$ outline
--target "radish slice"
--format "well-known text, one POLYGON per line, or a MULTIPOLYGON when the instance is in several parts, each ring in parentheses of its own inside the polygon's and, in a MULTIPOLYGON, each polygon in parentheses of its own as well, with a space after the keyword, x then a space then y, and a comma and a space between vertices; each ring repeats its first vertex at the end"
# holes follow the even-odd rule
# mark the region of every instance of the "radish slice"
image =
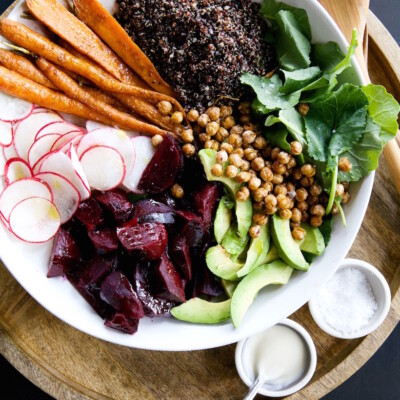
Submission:
POLYGON ((20 239, 26 242, 33 243, 43 243, 48 241, 54 237, 60 227, 61 223, 60 215, 54 203, 47 199, 39 197, 29 197, 31 198, 26 198, 15 205, 10 214, 9 224, 11 232, 20 239))
POLYGON ((136 158, 134 167, 131 173, 127 174, 122 184, 129 190, 133 192, 138 194, 142 194, 143 192, 137 189, 140 180, 142 175, 148 164, 149 164, 155 153, 156 149, 153 145, 150 137, 144 136, 139 136, 131 139, 136 151, 136 158))
POLYGON ((90 197, 90 186, 88 180, 81 164, 77 155, 75 148, 71 142, 69 149, 66 154, 70 159, 74 168, 76 173, 83 184, 87 191, 87 197, 81 195, 81 200, 83 201, 90 197))
POLYGON ((36 140, 45 135, 57 133, 58 134, 64 134, 68 133, 72 131, 79 131, 82 133, 84 132, 78 127, 68 122, 61 120, 57 120, 59 121, 54 121, 47 124, 41 127, 36 134, 35 138, 36 140))
POLYGON ((41 113, 33 114, 19 123, 15 128, 13 141, 16 151, 20 158, 22 158, 28 162, 28 152, 31 146, 35 140, 36 135, 41 128, 51 122, 58 121, 62 118, 57 114, 49 112, 43 112, 41 113))
POLYGON ((12 132, 12 125, 10 122, 0 121, 0 145, 3 146, 9 146, 12 142, 13 137, 12 132))
POLYGON ((61 112, 60 114, 61 116, 65 121, 70 123, 76 126, 81 128, 85 128, 86 121, 87 120, 83 118, 78 116, 61 112))
POLYGON ((86 123, 86 129, 88 133, 94 130, 100 129, 103 128, 110 128, 110 127, 104 124, 94 121, 88 120, 86 123))
POLYGON ((5 157, 3 149, 0 149, 0 177, 4 176, 5 174, 5 166, 7 162, 7 161, 5 157))
POLYGON ((35 177, 47 183, 52 191, 54 197, 53 201, 56 207, 60 214, 61 218, 61 223, 63 224, 70 220, 77 210, 80 203, 80 196, 79 192, 75 186, 68 180, 64 177, 59 174, 50 172, 45 173, 39 173, 35 177))
POLYGON ((24 100, 19 99, 15 97, 10 96, 0 91, 0 118, 2 121, 13 122, 22 120, 28 117, 32 112, 33 108, 33 104, 24 100))
POLYGON ((102 191, 110 190, 120 185, 125 176, 126 169, 123 158, 119 152, 112 147, 102 146, 94 146, 87 149, 81 156, 80 161, 91 188, 102 191))
POLYGON ((34 167, 38 160, 40 160, 44 155, 49 153, 54 143, 60 138, 61 134, 46 134, 48 135, 42 136, 33 143, 29 150, 28 155, 28 160, 30 167, 34 167))
MULTIPOLYGON (((71 147, 73 147, 75 150, 75 147, 79 145, 80 141, 84 135, 82 134, 74 138, 64 145, 59 151, 66 153, 68 153, 71 147)), ((75 153, 76 155, 76 150, 75 153)))
POLYGON ((35 178, 25 178, 13 182, 4 189, 0 197, 0 211, 5 219, 9 220, 10 213, 14 206, 21 201, 30 197, 41 197, 52 201, 53 197, 52 193, 48 185, 35 178))
POLYGON ((13 158, 19 158, 17 153, 16 152, 15 148, 13 144, 9 145, 11 146, 3 147, 3 153, 6 160, 9 160, 13 158))
POLYGON ((124 131, 108 127, 97 129, 86 134, 81 140, 77 149, 77 155, 80 157, 88 148, 95 146, 105 146, 114 148, 122 157, 126 166, 127 173, 130 174, 134 167, 136 155, 135 153, 135 149, 131 141, 124 131))
POLYGON ((72 183, 76 187, 79 192, 82 201, 90 197, 90 191, 89 186, 86 186, 76 171, 73 163, 69 157, 65 153, 59 152, 53 152, 43 159, 39 168, 39 173, 45 172, 49 172, 58 173, 72 183))
POLYGON ((54 151, 59 150, 65 145, 74 139, 74 138, 82 136, 82 131, 78 130, 76 130, 64 134, 59 137, 53 145, 50 151, 54 151))
POLYGON ((5 166, 5 181, 6 185, 10 185, 13 182, 26 178, 32 178, 32 171, 30 167, 24 160, 17 158, 12 159, 8 160, 5 166))

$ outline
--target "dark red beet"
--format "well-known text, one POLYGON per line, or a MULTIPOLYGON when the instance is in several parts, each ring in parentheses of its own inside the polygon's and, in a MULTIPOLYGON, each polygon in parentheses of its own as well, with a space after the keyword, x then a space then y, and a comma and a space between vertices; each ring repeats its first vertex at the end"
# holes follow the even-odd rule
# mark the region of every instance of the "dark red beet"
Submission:
POLYGON ((130 319, 139 319, 143 317, 144 313, 142 305, 136 293, 133 289, 129 281, 125 275, 117 271, 113 271, 105 278, 101 285, 100 292, 100 298, 115 309, 130 319))
POLYGON ((143 173, 138 186, 139 189, 151 194, 157 194, 165 191, 171 187, 176 181, 183 168, 183 155, 179 145, 175 141, 172 136, 168 134, 163 140, 163 142, 159 145, 155 154, 143 173))
POLYGON ((214 297, 221 295, 224 293, 223 289, 217 277, 213 275, 204 262, 199 267, 196 276, 194 288, 193 293, 193 297, 199 297, 199 295, 206 295, 214 297))
POLYGON ((162 286, 161 291, 158 293, 159 297, 174 301, 181 302, 179 303, 185 302, 185 281, 181 277, 166 254, 163 254, 155 269, 156 271, 157 277, 162 286))
POLYGON ((97 202, 93 198, 89 198, 89 199, 85 201, 80 204, 76 213, 75 214, 75 218, 81 222, 87 229, 92 229, 100 225, 104 222, 104 218, 103 211, 97 202))
POLYGON ((175 267, 179 269, 188 280, 192 280, 192 264, 189 247, 185 237, 181 235, 178 235, 173 238, 169 247, 169 255, 175 267))
POLYGON ((111 213, 117 224, 120 224, 127 221, 130 217, 132 208, 132 204, 129 200, 126 192, 117 189, 112 191, 102 192, 95 192, 93 195, 96 200, 110 213, 111 213))
POLYGON ((91 286, 98 286, 98 283, 103 279, 113 270, 115 270, 117 263, 117 256, 97 256, 97 257, 85 264, 82 274, 82 278, 84 282, 91 286))
POLYGON ((102 228, 98 229, 88 229, 88 235, 94 246, 96 250, 97 254, 106 254, 110 252, 116 251, 118 248, 118 239, 116 234, 115 229, 107 228, 102 228))
POLYGON ((135 271, 134 278, 136 289, 138 296, 142 303, 144 310, 145 315, 151 318, 156 317, 169 317, 171 308, 177 304, 172 301, 154 296, 150 291, 150 286, 149 281, 147 277, 150 265, 146 264, 138 264, 135 271))
POLYGON ((118 312, 114 312, 116 313, 113 315, 105 321, 105 326, 121 331, 125 333, 133 335, 133 334, 137 332, 139 323, 139 319, 131 319, 127 317, 123 314, 118 312))
POLYGON ((185 236, 187 242, 191 251, 193 257, 200 258, 203 254, 207 244, 209 240, 209 231, 205 227, 200 217, 190 212, 183 211, 179 211, 179 216, 181 216, 185 221, 181 231, 182 235, 185 236))
POLYGON ((138 218, 140 222, 149 222, 165 224, 174 224, 176 221, 176 212, 169 206, 159 202, 150 199, 148 200, 142 200, 137 202, 133 205, 132 214, 134 217, 138 218))
POLYGON ((117 228, 117 234, 118 238, 125 249, 130 252, 134 251, 138 251, 144 254, 149 260, 157 260, 162 255, 166 248, 168 238, 166 229, 163 224, 149 223, 137 224, 136 226, 132 226, 128 223, 127 225, 117 228))
POLYGON ((212 220, 217 207, 220 196, 220 188, 217 183, 212 183, 208 182, 200 187, 200 188, 195 190, 192 194, 194 211, 199 215, 200 215, 206 228, 209 229, 211 225, 212 220))
POLYGON ((58 231, 53 243, 52 251, 49 263, 49 269, 46 277, 50 278, 60 276, 67 272, 72 268, 79 262, 80 256, 80 251, 78 246, 70 231, 62 227, 58 231))

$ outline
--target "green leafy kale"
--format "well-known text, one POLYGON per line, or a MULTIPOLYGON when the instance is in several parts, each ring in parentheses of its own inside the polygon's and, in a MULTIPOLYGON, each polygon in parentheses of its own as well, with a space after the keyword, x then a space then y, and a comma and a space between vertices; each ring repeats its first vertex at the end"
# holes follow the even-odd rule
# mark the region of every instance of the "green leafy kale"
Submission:
POLYGON ((326 43, 317 43, 312 45, 311 55, 312 63, 319 66, 324 73, 327 73, 332 70, 345 58, 345 54, 343 54, 339 47, 337 43, 333 42, 328 42, 326 43))
POLYGON ((287 71, 283 70, 281 71, 285 78, 285 84, 281 87, 280 92, 285 94, 289 94, 297 91, 302 89, 309 84, 313 82, 321 75, 321 71, 319 67, 309 67, 309 68, 292 71, 287 71))

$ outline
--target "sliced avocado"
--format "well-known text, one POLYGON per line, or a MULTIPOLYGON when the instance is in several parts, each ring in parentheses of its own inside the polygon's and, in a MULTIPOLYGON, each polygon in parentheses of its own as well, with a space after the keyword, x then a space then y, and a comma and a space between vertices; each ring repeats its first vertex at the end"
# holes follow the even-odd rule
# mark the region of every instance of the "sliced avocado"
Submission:
POLYGON ((249 234, 242 238, 238 233, 238 226, 236 222, 230 226, 221 243, 224 248, 229 254, 232 260, 236 261, 239 257, 245 250, 247 246, 249 239, 249 234))
POLYGON ((251 239, 250 247, 249 248, 247 254, 246 262, 242 269, 237 273, 238 277, 242 277, 246 275, 253 269, 257 266, 258 259, 259 260, 265 259, 269 250, 270 242, 270 234, 268 224, 262 226, 260 235, 256 238, 251 239))
POLYGON ((227 252, 221 245, 217 245, 208 249, 206 255, 206 262, 208 267, 213 274, 225 280, 234 281, 238 280, 237 273, 243 266, 243 263, 240 263, 232 261, 227 252))
POLYGON ((306 234, 305 238, 300 242, 300 249, 305 252, 315 255, 320 255, 324 252, 325 248, 325 242, 322 234, 318 228, 313 228, 308 224, 304 223, 300 226, 305 230, 306 234))
POLYGON ((235 290, 238 284, 238 282, 229 281, 224 279, 221 279, 221 284, 227 296, 230 298, 232 297, 235 290))
POLYGON ((233 207, 233 203, 228 195, 224 195, 221 199, 218 206, 214 222, 214 235, 216 240, 219 245, 227 232, 231 224, 232 211, 231 210, 233 207))
POLYGON ((279 254, 274 244, 272 243, 271 242, 270 248, 267 255, 263 258, 260 257, 257 261, 256 264, 253 269, 257 268, 259 266, 270 263, 280 258, 279 254))
MULTIPOLYGON (((241 237, 245 237, 250 229, 252 222, 252 218, 253 212, 251 198, 244 202, 236 199, 236 194, 240 189, 242 185, 234 180, 223 175, 219 177, 214 176, 211 172, 211 168, 216 164, 216 156, 217 152, 211 149, 204 149, 199 152, 199 157, 202 163, 208 180, 211 181, 218 181, 224 184, 230 192, 235 201, 235 211, 238 224, 238 232, 241 237)), ((228 165, 227 163, 223 166, 225 170, 228 165)))
POLYGON ((300 249, 299 243, 298 243, 293 239, 290 228, 290 221, 283 219, 276 214, 274 214, 272 218, 271 231, 274 244, 276 247, 280 256, 287 264, 296 269, 307 271, 309 267, 309 265, 305 259, 300 249))
POLYGON ((244 315, 253 302, 260 289, 271 284, 286 284, 290 278, 293 271, 293 269, 280 259, 269 264, 258 267, 252 271, 241 280, 233 294, 231 301, 231 314, 233 325, 237 328, 240 324, 244 315))
POLYGON ((229 299, 223 302, 215 303, 206 301, 199 298, 192 298, 192 299, 178 306, 171 309, 171 313, 176 319, 192 323, 211 324, 215 324, 224 321, 230 317, 230 306, 231 300, 229 299))

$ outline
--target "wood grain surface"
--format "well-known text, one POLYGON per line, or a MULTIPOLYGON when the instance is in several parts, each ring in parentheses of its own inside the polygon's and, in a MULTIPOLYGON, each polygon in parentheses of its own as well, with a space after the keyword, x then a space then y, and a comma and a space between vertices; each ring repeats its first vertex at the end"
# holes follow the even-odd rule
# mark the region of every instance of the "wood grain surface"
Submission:
MULTIPOLYGON (((141 399, 145 400, 174 399, 242 399, 247 389, 236 373, 234 361, 234 345, 203 351, 172 353, 129 349, 102 341, 84 334, 58 320, 32 299, 11 276, 5 267, 0 266, 0 352, 23 374, 36 385, 57 399, 141 399)), ((378 330, 364 338, 353 340, 342 340, 331 337, 320 330, 314 323, 306 305, 291 316, 309 331, 317 347, 318 363, 316 372, 310 384, 301 391, 291 396, 290 399, 319 399, 346 380, 369 359, 389 335, 400 318, 400 254, 397 247, 400 242, 400 199, 395 189, 385 159, 381 157, 373 192, 366 216, 358 236, 348 256, 362 259, 376 265, 382 272, 390 285, 393 299, 390 314, 378 330)), ((370 12, 368 16, 369 38, 369 72, 373 82, 383 84, 399 101, 400 97, 400 50, 380 22, 370 12)))

